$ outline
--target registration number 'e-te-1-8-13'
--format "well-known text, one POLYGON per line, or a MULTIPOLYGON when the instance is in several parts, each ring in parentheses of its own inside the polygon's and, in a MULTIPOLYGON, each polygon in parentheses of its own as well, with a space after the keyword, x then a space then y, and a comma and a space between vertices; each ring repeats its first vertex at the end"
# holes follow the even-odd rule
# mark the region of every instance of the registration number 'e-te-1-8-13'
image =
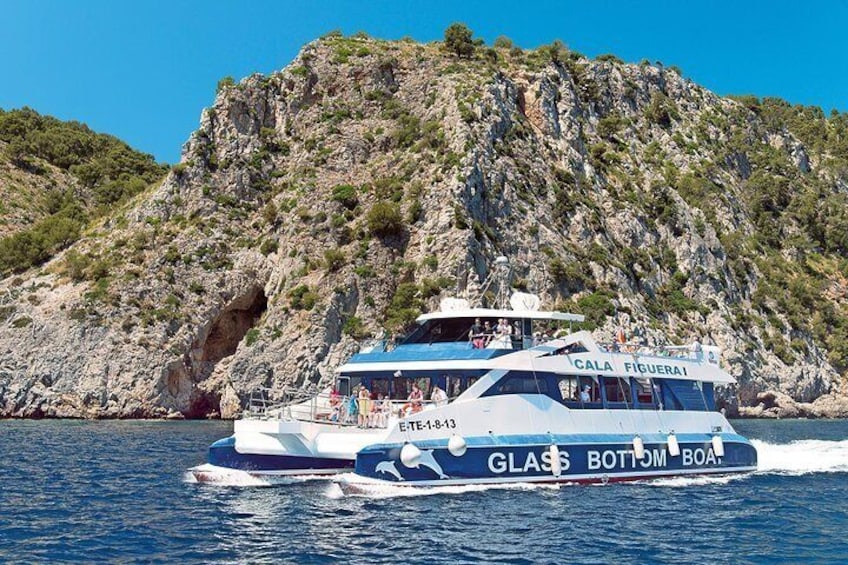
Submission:
POLYGON ((400 432, 409 432, 429 430, 455 429, 457 427, 455 419, 451 418, 447 418, 443 419, 408 421, 403 421, 398 423, 398 428, 400 432))

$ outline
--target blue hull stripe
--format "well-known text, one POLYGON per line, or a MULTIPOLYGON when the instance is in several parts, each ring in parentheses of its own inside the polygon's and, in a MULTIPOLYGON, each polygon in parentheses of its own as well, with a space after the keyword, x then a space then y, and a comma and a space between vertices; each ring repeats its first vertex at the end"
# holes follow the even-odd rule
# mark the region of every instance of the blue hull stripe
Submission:
POLYGON ((479 481, 506 482, 520 480, 558 480, 599 481, 630 477, 666 476, 680 474, 735 472, 755 470, 757 462, 757 451, 744 437, 741 441, 724 439, 724 457, 716 457, 707 434, 704 440, 695 442, 679 442, 680 454, 674 457, 669 454, 665 443, 651 443, 645 440, 645 453, 642 459, 636 459, 630 442, 625 443, 565 444, 558 443, 562 473, 557 478, 552 473, 550 443, 533 445, 522 444, 469 447, 464 455, 457 457, 449 453, 445 447, 428 447, 415 442, 422 452, 418 467, 408 468, 400 460, 401 446, 397 445, 381 449, 371 446, 360 452, 356 460, 356 473, 362 476, 394 482, 427 482, 479 481))
POLYGON ((238 453, 234 447, 235 441, 232 436, 215 442, 209 449, 208 458, 209 463, 216 466, 247 471, 297 471, 301 470, 305 472, 317 471, 353 469, 354 461, 350 459, 280 455, 252 454, 238 453))

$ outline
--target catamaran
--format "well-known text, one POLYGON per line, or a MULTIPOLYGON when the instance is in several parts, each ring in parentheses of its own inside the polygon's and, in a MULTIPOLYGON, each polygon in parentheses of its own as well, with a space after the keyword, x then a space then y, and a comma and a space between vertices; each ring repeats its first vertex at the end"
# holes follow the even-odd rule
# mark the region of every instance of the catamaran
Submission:
POLYGON ((375 482, 414 485, 520 482, 605 482, 677 475, 749 472, 756 469, 757 451, 715 408, 714 387, 736 382, 719 365, 720 349, 711 345, 658 346, 630 343, 597 343, 589 332, 560 329, 552 338, 553 328, 583 321, 582 315, 540 310, 537 296, 516 292, 508 295, 508 260, 499 257, 488 283, 497 282, 497 308, 471 307, 464 299, 443 299, 440 310, 420 316, 413 332, 396 343, 383 339, 368 344, 338 369, 332 386, 307 397, 291 398, 279 405, 255 404, 234 426, 234 433, 210 446, 208 463, 190 470, 199 481, 208 480, 224 467, 263 476, 341 473, 343 489, 375 482))

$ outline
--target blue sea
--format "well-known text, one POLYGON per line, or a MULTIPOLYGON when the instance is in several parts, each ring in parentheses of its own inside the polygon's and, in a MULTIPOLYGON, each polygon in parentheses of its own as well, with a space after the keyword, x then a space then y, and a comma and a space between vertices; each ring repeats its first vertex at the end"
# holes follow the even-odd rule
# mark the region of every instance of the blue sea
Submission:
POLYGON ((735 421, 737 431, 755 440, 760 459, 759 472, 738 478, 686 478, 597 486, 442 487, 423 490, 391 487, 363 496, 345 496, 331 480, 314 478, 273 485, 251 478, 204 486, 188 480, 187 468, 202 463, 209 443, 230 433, 231 422, 0 421, 0 563, 178 562, 183 563, 400 563, 457 563, 487 561, 509 563, 838 563, 848 562, 848 421, 795 421, 735 421))

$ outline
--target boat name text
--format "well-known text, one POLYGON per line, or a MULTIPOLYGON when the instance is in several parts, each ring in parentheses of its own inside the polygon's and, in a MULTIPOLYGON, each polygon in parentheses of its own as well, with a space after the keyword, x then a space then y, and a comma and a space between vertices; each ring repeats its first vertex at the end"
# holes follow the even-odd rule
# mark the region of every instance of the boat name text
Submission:
MULTIPOLYGON (((591 471, 622 471, 653 468, 667 468, 669 461, 668 450, 662 448, 645 449, 642 459, 638 459, 632 449, 587 450, 586 455, 586 470, 591 471)), ((545 450, 540 453, 530 451, 525 454, 519 454, 509 451, 504 452, 498 451, 491 453, 488 458, 488 470, 494 474, 540 472, 551 472, 551 451, 545 450)), ((680 461, 683 467, 719 465, 721 461, 710 448, 680 448, 680 461)), ((572 466, 569 451, 559 450, 559 456, 562 472, 568 471, 572 466)))
MULTIPOLYGON (((624 371, 629 374, 637 373, 653 375, 688 376, 687 369, 684 367, 666 364, 645 363, 633 362, 624 362, 624 371)), ((604 361, 589 359, 574 359, 574 365, 577 369, 581 370, 605 372, 614 372, 613 364, 609 361, 604 361)))

